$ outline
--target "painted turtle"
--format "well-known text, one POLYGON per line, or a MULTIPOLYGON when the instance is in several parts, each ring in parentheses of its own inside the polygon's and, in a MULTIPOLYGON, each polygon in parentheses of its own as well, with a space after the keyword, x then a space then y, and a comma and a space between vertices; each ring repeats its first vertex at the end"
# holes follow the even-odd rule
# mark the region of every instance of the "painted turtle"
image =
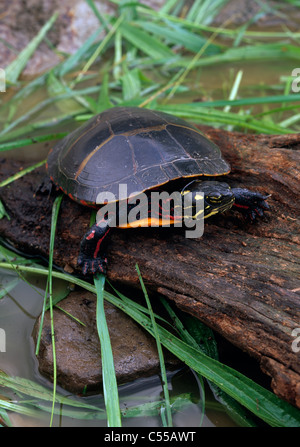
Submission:
MULTIPOLYGON (((48 173, 53 183, 72 199, 86 206, 101 206, 108 202, 116 204, 116 226, 129 227, 119 223, 120 214, 118 206, 126 201, 127 213, 134 207, 127 199, 138 192, 143 192, 149 197, 147 212, 147 223, 141 221, 140 214, 136 219, 136 226, 164 225, 165 208, 164 203, 168 202, 169 223, 182 219, 184 204, 179 215, 174 206, 170 206, 170 199, 163 201, 155 215, 151 212, 150 192, 174 185, 185 178, 188 185, 180 189, 182 200, 187 192, 192 193, 192 217, 197 218, 195 211, 198 198, 204 200, 204 218, 222 212, 234 206, 254 220, 257 215, 262 216, 264 210, 269 209, 265 195, 240 188, 230 188, 226 183, 215 181, 213 177, 230 173, 230 167, 223 158, 220 149, 197 129, 183 120, 168 114, 141 108, 129 107, 116 107, 107 110, 91 119, 56 144, 49 154, 47 162, 48 173), (113 199, 99 200, 99 195, 103 197, 103 193, 112 194, 113 199), (120 197, 120 185, 126 185, 125 197, 120 197), (200 179, 205 176, 210 178, 204 180, 200 179)), ((83 273, 106 272, 107 259, 105 253, 109 232, 112 226, 107 214, 102 219, 89 228, 81 242, 78 264, 82 266, 83 273)))

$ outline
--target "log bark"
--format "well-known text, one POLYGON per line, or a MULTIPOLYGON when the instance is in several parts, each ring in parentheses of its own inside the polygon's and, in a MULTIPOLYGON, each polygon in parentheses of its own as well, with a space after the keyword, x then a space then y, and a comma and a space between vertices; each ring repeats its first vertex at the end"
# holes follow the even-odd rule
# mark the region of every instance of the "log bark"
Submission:
MULTIPOLYGON (((137 262, 149 292, 161 294, 173 301, 181 309, 198 318, 238 347, 252 355, 259 361, 264 372, 271 376, 273 389, 276 394, 300 408, 300 365, 297 340, 291 332, 300 326, 299 234, 300 181, 300 135, 295 134, 278 136, 256 135, 246 135, 201 126, 207 135, 220 146, 225 157, 231 163, 232 171, 226 179, 231 186, 247 188, 271 195, 269 202, 272 210, 254 224, 246 223, 239 213, 232 211, 212 218, 205 223, 204 235, 198 239, 187 239, 179 229, 155 229, 115 230, 110 246, 108 278, 114 283, 139 288, 139 282, 135 268, 137 262)), ((30 254, 48 257, 52 196, 34 194, 45 174, 45 170, 39 169, 1 190, 1 197, 10 216, 10 222, 5 218, 0 221, 0 234, 18 249, 30 254)), ((76 263, 80 240, 89 225, 90 210, 74 203, 67 196, 63 201, 58 224, 54 257, 55 265, 78 274, 76 263)), ((20 169, 23 164, 16 161, 3 161, 0 166, 1 178, 5 178, 20 169)))

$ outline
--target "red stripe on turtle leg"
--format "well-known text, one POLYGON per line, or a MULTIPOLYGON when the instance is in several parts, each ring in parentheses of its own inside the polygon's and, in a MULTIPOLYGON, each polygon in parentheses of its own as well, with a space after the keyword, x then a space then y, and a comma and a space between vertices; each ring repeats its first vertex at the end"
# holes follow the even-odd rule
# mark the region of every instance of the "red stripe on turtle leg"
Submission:
POLYGON ((90 240, 94 238, 95 234, 95 230, 93 230, 90 234, 90 235, 86 237, 86 240, 90 240))
POLYGON ((100 249, 101 244, 103 240, 107 235, 110 230, 110 228, 109 228, 102 237, 102 238, 98 240, 95 251, 94 250, 93 258, 96 259, 98 255, 98 253, 100 249))
POLYGON ((249 209, 249 206, 245 205, 241 205, 241 204, 234 203, 233 206, 236 207, 245 209, 249 209))

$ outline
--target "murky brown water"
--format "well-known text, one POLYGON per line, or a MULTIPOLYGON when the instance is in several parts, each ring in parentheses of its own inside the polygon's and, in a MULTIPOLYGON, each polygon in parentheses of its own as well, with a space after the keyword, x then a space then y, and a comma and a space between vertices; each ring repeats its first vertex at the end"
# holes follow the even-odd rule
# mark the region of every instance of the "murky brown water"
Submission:
MULTIPOLYGON (((52 389, 51 383, 39 374, 34 351, 33 341, 31 335, 35 321, 42 309, 44 290, 44 281, 37 277, 31 276, 30 280, 31 284, 22 281, 0 301, 0 327, 4 330, 6 335, 5 352, 0 352, 0 369, 11 376, 17 376, 34 381, 52 389)), ((202 419, 202 426, 226 426, 235 425, 221 408, 217 411, 208 409, 206 414, 202 415, 202 391, 201 386, 195 375, 187 369, 168 373, 169 387, 170 393, 175 396, 184 393, 191 393, 192 400, 189 404, 174 415, 173 422, 175 427, 194 427, 199 426, 202 419)), ((161 381, 157 375, 149 378, 142 378, 126 385, 120 386, 120 397, 121 409, 127 409, 135 405, 158 401, 162 395, 161 381)), ((12 423, 17 426, 48 426, 50 418, 48 413, 41 412, 40 417, 36 418, 14 414, 10 415, 12 423)), ((53 426, 106 426, 106 420, 96 420, 88 421, 62 416, 55 416, 53 426)), ((135 418, 124 418, 123 427, 137 426, 162 427, 162 419, 158 416, 142 416, 135 418)), ((72 395, 59 387, 56 392, 79 399, 103 409, 104 407, 102 394, 81 398, 72 395)), ((0 276, 1 288, 5 288, 16 275, 9 273, 5 270, 0 270, 0 276)), ((56 287, 65 287, 65 283, 56 280, 56 287)), ((213 401, 211 396, 209 402, 213 401)))

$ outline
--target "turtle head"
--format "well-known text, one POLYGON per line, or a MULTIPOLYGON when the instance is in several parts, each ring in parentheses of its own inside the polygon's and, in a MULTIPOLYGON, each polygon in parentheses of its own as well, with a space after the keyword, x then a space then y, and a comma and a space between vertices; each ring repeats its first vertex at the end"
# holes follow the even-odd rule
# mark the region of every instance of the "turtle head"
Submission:
MULTIPOLYGON (((213 181, 207 181, 195 180, 185 187, 182 194, 186 194, 188 192, 192 192, 192 203, 197 213, 202 214, 198 205, 199 200, 203 201, 204 213, 205 218, 209 217, 215 214, 221 213, 231 208, 235 200, 234 194, 228 184, 223 182, 213 181)), ((193 217, 197 217, 195 214, 193 217)))

